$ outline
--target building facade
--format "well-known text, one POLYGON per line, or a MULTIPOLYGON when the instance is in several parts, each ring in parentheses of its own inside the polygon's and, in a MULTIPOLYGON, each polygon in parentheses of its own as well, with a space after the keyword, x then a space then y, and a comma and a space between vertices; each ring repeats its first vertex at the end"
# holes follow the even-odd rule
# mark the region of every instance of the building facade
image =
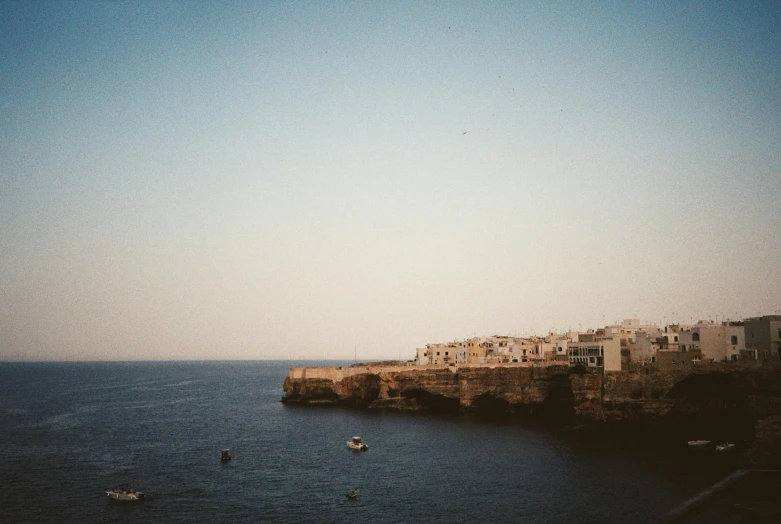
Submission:
POLYGON ((621 371, 621 343, 620 339, 614 338, 603 338, 599 340, 590 341, 572 342, 568 343, 567 348, 568 361, 570 366, 574 366, 581 365, 587 367, 593 367, 602 368, 606 371, 621 371))
POLYGON ((688 330, 680 332, 680 351, 699 351, 703 360, 710 360, 718 362, 725 361, 734 361, 740 358, 741 352, 745 347, 744 326, 739 323, 730 323, 716 324, 709 322, 701 321, 688 330))
POLYGON ((781 315, 769 315, 758 317, 744 319, 745 343, 746 348, 756 350, 757 358, 764 360, 777 359, 781 358, 781 315))

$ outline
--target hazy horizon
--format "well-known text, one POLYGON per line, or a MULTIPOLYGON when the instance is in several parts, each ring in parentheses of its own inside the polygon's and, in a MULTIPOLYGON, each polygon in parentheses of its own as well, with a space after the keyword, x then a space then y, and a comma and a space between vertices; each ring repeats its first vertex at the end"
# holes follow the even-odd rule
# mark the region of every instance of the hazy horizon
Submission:
POLYGON ((0 2, 0 361, 145 360, 353 360, 409 359, 424 344, 494 334, 543 334, 555 330, 597 328, 629 317, 653 324, 778 314, 781 308, 781 8, 778 2, 635 3, 226 2, 0 2))

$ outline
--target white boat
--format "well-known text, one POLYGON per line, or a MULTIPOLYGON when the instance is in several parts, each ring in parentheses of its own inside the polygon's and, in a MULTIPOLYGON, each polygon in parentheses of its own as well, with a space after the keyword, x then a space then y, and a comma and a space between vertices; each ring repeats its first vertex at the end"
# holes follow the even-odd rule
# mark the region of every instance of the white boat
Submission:
POLYGON ((690 447, 700 447, 705 446, 711 443, 711 441, 707 440, 692 440, 687 442, 690 447))
POLYGON ((716 451, 722 452, 730 450, 734 448, 735 444, 725 442, 720 444, 715 447, 716 451))
POLYGON ((351 441, 347 441, 348 446, 352 449, 362 451, 368 450, 368 445, 363 442, 362 441, 361 437, 357 436, 353 436, 351 441))
POLYGON ((118 488, 106 492, 107 496, 112 500, 125 501, 135 501, 144 499, 144 493, 136 491, 132 489, 128 488, 118 488))

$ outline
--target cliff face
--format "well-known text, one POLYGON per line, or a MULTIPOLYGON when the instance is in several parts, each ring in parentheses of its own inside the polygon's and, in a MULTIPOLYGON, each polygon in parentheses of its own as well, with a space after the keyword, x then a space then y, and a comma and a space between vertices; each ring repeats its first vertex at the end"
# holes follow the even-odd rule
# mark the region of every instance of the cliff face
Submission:
POLYGON ((293 368, 285 381, 283 402, 320 403, 409 410, 468 411, 538 417, 571 425, 584 424, 620 425, 674 431, 682 438, 708 438, 735 441, 753 441, 758 455, 781 464, 779 453, 781 408, 781 365, 746 367, 735 365, 701 365, 679 370, 662 371, 654 367, 604 374, 600 371, 562 366, 532 367, 513 366, 442 368, 384 367, 306 369, 293 368))

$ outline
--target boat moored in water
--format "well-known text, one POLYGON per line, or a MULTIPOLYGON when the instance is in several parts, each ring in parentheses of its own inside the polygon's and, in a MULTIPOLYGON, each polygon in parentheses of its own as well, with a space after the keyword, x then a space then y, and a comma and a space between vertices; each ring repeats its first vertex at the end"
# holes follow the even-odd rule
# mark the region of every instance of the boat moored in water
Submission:
POLYGON ((686 444, 691 447, 702 447, 706 446, 712 442, 709 440, 691 440, 686 444))
POLYGON ((106 492, 107 496, 112 500, 123 501, 136 501, 144 499, 144 493, 136 491, 132 489, 128 488, 118 488, 106 492))
POLYGON ((231 461, 232 457, 230 453, 230 449, 225 448, 221 452, 220 462, 226 462, 231 461))
POLYGON ((354 436, 351 440, 347 442, 348 446, 353 450, 364 451, 368 450, 368 445, 363 442, 360 436, 354 436))
POLYGON ((721 452, 725 452, 730 450, 734 448, 735 444, 727 442, 723 442, 716 446, 716 451, 721 452))

